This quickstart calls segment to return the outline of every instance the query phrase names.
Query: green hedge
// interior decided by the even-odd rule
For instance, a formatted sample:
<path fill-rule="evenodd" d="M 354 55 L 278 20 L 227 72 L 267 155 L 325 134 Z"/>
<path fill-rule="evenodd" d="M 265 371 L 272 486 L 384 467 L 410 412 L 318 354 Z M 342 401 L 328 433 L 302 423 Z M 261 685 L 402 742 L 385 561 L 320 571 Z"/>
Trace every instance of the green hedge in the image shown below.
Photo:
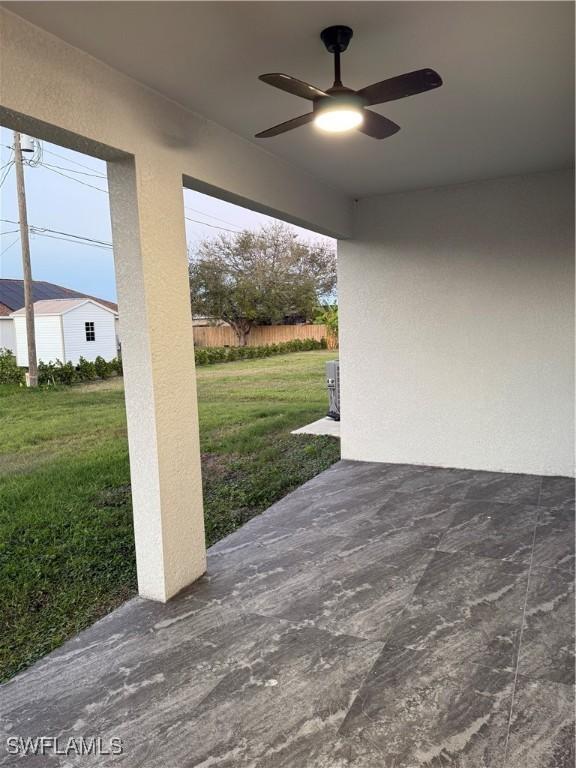
<path fill-rule="evenodd" d="M 296 339 L 286 342 L 262 346 L 228 347 L 215 347 L 195 348 L 195 359 L 196 365 L 205 365 L 222 362 L 230 362 L 238 360 L 261 358 L 281 354 L 315 350 L 328 348 L 325 338 L 320 341 L 312 339 Z"/>
<path fill-rule="evenodd" d="M 114 375 L 122 375 L 122 362 L 120 357 L 107 362 L 99 355 L 93 363 L 80 356 L 78 364 L 74 366 L 71 362 L 64 363 L 59 360 L 47 363 L 39 362 L 38 367 L 38 380 L 40 385 L 60 384 L 69 385 L 75 383 L 106 379 Z"/>
<path fill-rule="evenodd" d="M 68 385 L 78 382 L 82 382 L 108 378 L 113 375 L 122 375 L 122 362 L 120 357 L 107 362 L 102 357 L 98 356 L 93 363 L 81 357 L 76 367 L 70 362 L 64 363 L 60 361 L 46 363 L 38 362 L 38 381 L 40 385 L 50 385 L 59 384 Z M 0 349 L 0 384 L 16 384 L 23 385 L 25 381 L 25 369 L 17 366 L 16 359 L 13 353 L 7 349 Z"/>
<path fill-rule="evenodd" d="M 38 362 L 38 380 L 40 385 L 52 385 L 56 384 L 69 385 L 76 383 L 108 378 L 113 375 L 122 375 L 122 361 L 120 357 L 107 362 L 100 356 L 92 362 L 80 357 L 78 364 L 74 365 L 70 362 L 64 363 L 59 360 L 47 363 Z M 327 348 L 326 340 L 296 339 L 286 342 L 261 346 L 231 347 L 217 347 L 195 348 L 195 357 L 196 365 L 207 365 L 215 363 L 267 357 L 282 354 L 323 349 Z M 9 349 L 2 349 L 0 353 L 0 384 L 25 384 L 25 369 L 17 366 L 15 357 Z"/>

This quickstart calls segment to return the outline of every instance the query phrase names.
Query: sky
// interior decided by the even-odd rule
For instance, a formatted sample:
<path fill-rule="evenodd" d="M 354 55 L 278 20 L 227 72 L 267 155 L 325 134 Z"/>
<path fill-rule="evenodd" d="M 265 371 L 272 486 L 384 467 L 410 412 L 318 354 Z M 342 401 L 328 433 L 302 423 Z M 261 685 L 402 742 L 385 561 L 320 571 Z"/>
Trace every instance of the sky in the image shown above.
<path fill-rule="evenodd" d="M 101 160 L 42 141 L 39 163 L 24 167 L 29 227 L 31 226 L 30 244 L 33 279 L 52 282 L 106 299 L 116 301 L 116 293 L 111 229 L 106 177 L 106 164 Z M 259 228 L 275 219 L 200 193 L 185 189 L 183 193 L 185 210 L 187 239 L 190 251 L 202 240 L 219 234 Z M 13 133 L 0 126 L 0 278 L 22 278 L 22 268 L 14 164 L 9 164 L 13 156 Z M 304 240 L 334 242 L 315 233 L 295 226 L 290 226 Z"/>

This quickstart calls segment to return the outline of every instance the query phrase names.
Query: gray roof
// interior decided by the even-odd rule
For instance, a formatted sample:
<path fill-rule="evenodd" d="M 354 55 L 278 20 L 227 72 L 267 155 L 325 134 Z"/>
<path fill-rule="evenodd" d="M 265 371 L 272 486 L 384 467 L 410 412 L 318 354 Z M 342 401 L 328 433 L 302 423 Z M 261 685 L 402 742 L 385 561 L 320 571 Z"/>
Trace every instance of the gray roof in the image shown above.
<path fill-rule="evenodd" d="M 90 298 L 107 307 L 117 312 L 117 304 L 58 285 L 43 281 L 33 281 L 33 302 L 46 300 L 80 298 Z M 11 279 L 0 279 L 0 315 L 7 315 L 24 307 L 24 293 L 23 280 Z"/>

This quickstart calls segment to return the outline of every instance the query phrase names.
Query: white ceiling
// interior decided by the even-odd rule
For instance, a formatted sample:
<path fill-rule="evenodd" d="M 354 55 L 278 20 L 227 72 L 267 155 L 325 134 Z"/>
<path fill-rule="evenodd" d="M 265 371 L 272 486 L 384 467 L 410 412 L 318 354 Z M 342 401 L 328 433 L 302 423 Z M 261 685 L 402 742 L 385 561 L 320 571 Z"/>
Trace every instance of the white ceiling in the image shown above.
<path fill-rule="evenodd" d="M 574 72 L 574 5 L 569 2 L 5 2 L 7 8 L 131 76 L 355 196 L 462 182 L 477 179 L 566 167 L 573 162 Z M 354 38 L 343 60 L 343 80 L 350 87 L 359 88 L 385 78 L 424 67 L 435 68 L 444 78 L 443 88 L 375 108 L 402 126 L 400 133 L 378 142 L 360 134 L 328 136 L 308 125 L 276 138 L 258 141 L 252 138 L 255 132 L 308 111 L 309 103 L 259 82 L 258 74 L 273 71 L 286 72 L 320 87 L 331 85 L 332 63 L 318 36 L 323 27 L 339 23 L 354 27 Z"/>

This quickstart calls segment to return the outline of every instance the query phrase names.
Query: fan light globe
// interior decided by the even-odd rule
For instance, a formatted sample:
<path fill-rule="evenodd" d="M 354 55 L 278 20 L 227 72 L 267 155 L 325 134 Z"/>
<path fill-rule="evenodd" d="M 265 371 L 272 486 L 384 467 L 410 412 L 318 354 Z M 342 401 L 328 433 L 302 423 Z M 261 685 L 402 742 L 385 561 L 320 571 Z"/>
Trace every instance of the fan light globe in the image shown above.
<path fill-rule="evenodd" d="M 363 123 L 363 115 L 360 109 L 349 106 L 339 108 L 327 109 L 320 112 L 314 119 L 314 124 L 323 131 L 334 133 L 345 132 L 356 128 Z"/>

